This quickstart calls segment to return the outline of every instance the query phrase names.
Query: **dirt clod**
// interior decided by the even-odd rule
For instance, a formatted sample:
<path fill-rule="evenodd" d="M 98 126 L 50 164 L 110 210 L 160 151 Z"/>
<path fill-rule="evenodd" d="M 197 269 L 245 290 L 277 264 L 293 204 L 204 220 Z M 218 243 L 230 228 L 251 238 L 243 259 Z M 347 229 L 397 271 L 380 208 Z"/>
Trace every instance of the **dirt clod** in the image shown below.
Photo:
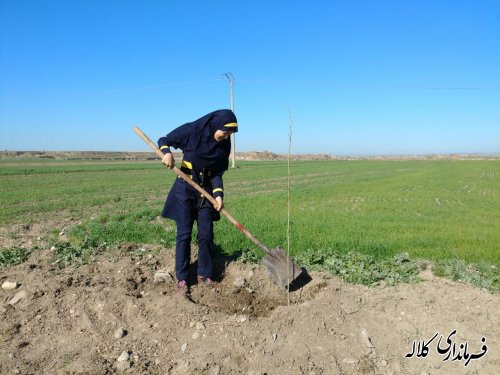
<path fill-rule="evenodd" d="M 26 298 L 27 295 L 25 291 L 24 290 L 15 294 L 14 296 L 8 303 L 13 306 L 14 305 L 15 305 L 22 300 Z"/>
<path fill-rule="evenodd" d="M 126 336 L 127 332 L 122 326 L 115 331 L 114 336 L 116 339 L 120 339 Z"/>
<path fill-rule="evenodd" d="M 1 286 L 3 290 L 13 290 L 15 289 L 20 285 L 16 282 L 4 281 L 6 282 L 2 283 L 2 286 Z"/>
<path fill-rule="evenodd" d="M 117 359 L 118 362 L 128 361 L 130 359 L 130 355 L 127 351 L 123 351 L 119 357 Z"/>
<path fill-rule="evenodd" d="M 173 283 L 174 281 L 174 279 L 170 273 L 166 270 L 159 270 L 155 273 L 154 278 L 154 282 L 159 283 L 163 283 L 161 282 L 168 283 Z"/>

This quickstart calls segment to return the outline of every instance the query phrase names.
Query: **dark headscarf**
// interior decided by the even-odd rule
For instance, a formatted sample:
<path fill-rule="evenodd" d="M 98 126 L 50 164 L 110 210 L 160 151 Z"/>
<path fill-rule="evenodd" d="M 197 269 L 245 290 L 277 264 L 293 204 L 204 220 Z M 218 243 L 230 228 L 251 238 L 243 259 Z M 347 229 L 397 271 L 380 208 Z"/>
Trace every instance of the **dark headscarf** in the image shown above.
<path fill-rule="evenodd" d="M 199 168 L 205 168 L 220 171 L 227 170 L 228 166 L 228 160 L 231 149 L 231 142 L 229 137 L 219 142 L 215 140 L 214 135 L 217 130 L 228 130 L 237 131 L 237 120 L 232 110 L 224 109 L 212 112 L 191 123 L 187 124 L 190 128 L 189 135 L 189 140 L 183 151 L 185 159 L 191 162 Z"/>

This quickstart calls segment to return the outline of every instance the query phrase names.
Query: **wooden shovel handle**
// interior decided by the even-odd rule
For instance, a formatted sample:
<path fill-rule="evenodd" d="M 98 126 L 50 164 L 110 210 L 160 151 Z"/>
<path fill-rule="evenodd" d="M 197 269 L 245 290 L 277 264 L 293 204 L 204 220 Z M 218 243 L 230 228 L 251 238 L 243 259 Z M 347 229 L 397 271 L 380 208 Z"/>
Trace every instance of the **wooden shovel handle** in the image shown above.
<path fill-rule="evenodd" d="M 248 238 L 256 245 L 266 254 L 271 255 L 270 250 L 253 236 L 249 231 L 230 214 L 227 210 L 223 208 L 220 212 Z M 179 169 L 175 166 L 171 169 L 186 182 L 194 188 L 199 192 L 215 206 L 217 205 L 216 200 L 205 190 Z M 161 159 L 163 159 L 164 155 L 160 149 L 151 140 L 148 136 L 141 131 L 138 127 L 134 127 L 133 129 L 137 135 L 143 139 L 151 148 L 158 156 Z"/>

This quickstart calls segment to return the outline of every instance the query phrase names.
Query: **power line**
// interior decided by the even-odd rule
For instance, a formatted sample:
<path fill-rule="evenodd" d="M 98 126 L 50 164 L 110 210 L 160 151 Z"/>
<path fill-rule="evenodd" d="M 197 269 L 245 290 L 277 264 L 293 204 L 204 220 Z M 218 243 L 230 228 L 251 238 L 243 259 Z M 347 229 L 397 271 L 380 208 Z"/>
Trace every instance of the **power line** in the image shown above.
<path fill-rule="evenodd" d="M 269 80 L 241 79 L 239 84 L 276 85 L 284 85 L 284 84 L 317 88 L 320 87 L 338 89 L 361 90 L 377 90 L 440 91 L 500 91 L 500 87 L 474 86 L 425 86 L 397 85 L 345 84 L 323 81 L 319 81 L 281 80 Z M 164 83 L 156 85 L 152 85 L 92 91 L 78 91 L 76 90 L 58 94 L 43 96 L 5 97 L 0 96 L 0 100 L 53 99 L 86 96 L 102 96 L 120 94 L 129 92 L 155 90 L 174 87 L 195 86 L 212 83 L 220 83 L 220 80 L 214 79 L 206 79 L 208 80 L 187 81 Z M 232 85 L 234 81 L 234 76 L 230 73 L 226 73 L 222 75 L 230 81 L 232 93 Z M 233 106 L 233 99 L 231 96 L 231 105 Z"/>
<path fill-rule="evenodd" d="M 404 90 L 454 90 L 461 91 L 459 90 L 494 91 L 500 90 L 500 87 L 472 86 L 422 86 L 400 85 L 389 85 L 391 84 L 383 85 L 359 84 L 342 84 L 324 81 L 313 81 L 283 80 L 258 80 L 242 79 L 238 81 L 242 83 L 267 84 L 271 85 L 280 84 L 303 85 L 314 87 L 329 87 L 343 89 L 381 89 Z"/>
<path fill-rule="evenodd" d="M 0 100 L 15 99 L 47 99 L 68 98 L 68 96 L 102 96 L 111 95 L 137 91 L 144 91 L 161 89 L 173 87 L 194 86 L 211 83 L 220 83 L 220 80 L 213 79 L 209 80 L 189 81 L 166 83 L 155 85 L 132 87 L 91 91 L 78 91 L 76 90 L 58 94 L 43 96 L 13 97 L 9 98 L 0 96 Z"/>

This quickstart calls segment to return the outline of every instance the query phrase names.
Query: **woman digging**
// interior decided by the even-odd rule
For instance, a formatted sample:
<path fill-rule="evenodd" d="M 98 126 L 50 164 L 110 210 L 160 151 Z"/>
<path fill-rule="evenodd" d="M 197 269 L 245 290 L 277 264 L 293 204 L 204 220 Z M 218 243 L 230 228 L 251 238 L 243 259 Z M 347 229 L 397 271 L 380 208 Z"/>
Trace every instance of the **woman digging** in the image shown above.
<path fill-rule="evenodd" d="M 176 165 L 171 151 L 171 147 L 183 150 L 183 158 L 180 169 L 214 197 L 218 205 L 214 206 L 191 186 L 180 178 L 176 179 L 167 197 L 161 217 L 169 218 L 175 221 L 177 225 L 175 270 L 178 282 L 177 289 L 180 294 L 185 295 L 189 289 L 187 283 L 191 249 L 191 238 L 194 221 L 197 221 L 198 231 L 198 258 L 197 279 L 199 284 L 213 285 L 212 276 L 213 269 L 212 260 L 214 251 L 213 236 L 213 222 L 220 219 L 220 211 L 223 207 L 223 183 L 222 176 L 227 169 L 231 149 L 230 134 L 237 131 L 237 119 L 231 110 L 218 110 L 202 117 L 196 121 L 184 124 L 158 140 L 158 145 L 164 156 L 162 161 L 167 167 L 172 168 Z"/>

